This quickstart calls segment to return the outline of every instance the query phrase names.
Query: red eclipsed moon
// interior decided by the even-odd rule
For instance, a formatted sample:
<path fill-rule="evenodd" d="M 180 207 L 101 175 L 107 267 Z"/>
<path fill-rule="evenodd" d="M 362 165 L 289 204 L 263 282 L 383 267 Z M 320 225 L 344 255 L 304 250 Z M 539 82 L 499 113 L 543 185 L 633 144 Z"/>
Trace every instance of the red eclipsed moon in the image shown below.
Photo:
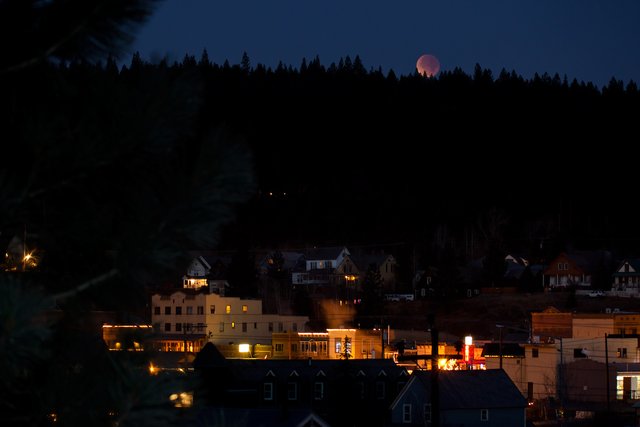
<path fill-rule="evenodd" d="M 434 77 L 438 73 L 440 69 L 440 65 L 439 61 L 434 55 L 424 54 L 418 58 L 416 65 L 419 74 L 428 77 Z"/>

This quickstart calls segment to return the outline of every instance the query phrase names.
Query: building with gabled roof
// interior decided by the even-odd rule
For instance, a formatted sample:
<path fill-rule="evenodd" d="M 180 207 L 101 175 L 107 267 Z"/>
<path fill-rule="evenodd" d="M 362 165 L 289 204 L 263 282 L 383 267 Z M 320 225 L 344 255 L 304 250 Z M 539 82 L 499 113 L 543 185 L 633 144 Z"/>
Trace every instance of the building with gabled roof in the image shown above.
<path fill-rule="evenodd" d="M 431 407 L 432 387 L 432 371 L 414 371 L 410 380 L 391 405 L 391 425 L 429 425 L 432 421 L 434 414 L 439 412 L 440 426 L 481 427 L 524 426 L 526 422 L 526 412 L 527 402 L 518 389 L 503 370 L 460 370 L 456 371 L 438 371 L 439 406 L 437 412 Z"/>
<path fill-rule="evenodd" d="M 292 285 L 300 284 L 305 285 L 326 285 L 331 283 L 334 271 L 338 265 L 340 265 L 345 257 L 350 255 L 349 250 L 345 247 L 322 247 L 309 249 L 304 254 L 304 264 L 302 264 L 292 272 Z"/>
<path fill-rule="evenodd" d="M 618 296 L 636 296 L 640 295 L 640 259 L 636 258 L 630 258 L 622 261 L 622 263 L 618 266 L 616 270 L 612 275 L 613 280 L 612 289 L 616 294 Z"/>
<path fill-rule="evenodd" d="M 382 292 L 392 292 L 396 290 L 396 282 L 397 262 L 394 256 L 389 254 L 380 253 L 378 254 L 359 254 L 352 257 L 354 263 L 358 266 L 362 280 L 366 275 L 368 270 L 372 268 L 379 274 L 382 281 Z"/>
<path fill-rule="evenodd" d="M 611 266 L 611 253 L 607 251 L 576 251 L 567 253 L 563 252 L 550 262 L 548 266 L 544 271 L 543 276 L 544 287 L 553 289 L 573 287 L 585 289 L 591 289 L 594 276 Z"/>
<path fill-rule="evenodd" d="M 260 411 L 265 410 L 307 411 L 315 414 L 330 425 L 383 426 L 388 420 L 388 407 L 409 380 L 409 373 L 389 359 L 309 360 L 287 360 L 223 359 L 215 352 L 209 351 L 209 343 L 196 358 L 194 367 L 204 380 L 206 391 L 210 399 L 209 405 L 222 408 L 240 408 Z"/>

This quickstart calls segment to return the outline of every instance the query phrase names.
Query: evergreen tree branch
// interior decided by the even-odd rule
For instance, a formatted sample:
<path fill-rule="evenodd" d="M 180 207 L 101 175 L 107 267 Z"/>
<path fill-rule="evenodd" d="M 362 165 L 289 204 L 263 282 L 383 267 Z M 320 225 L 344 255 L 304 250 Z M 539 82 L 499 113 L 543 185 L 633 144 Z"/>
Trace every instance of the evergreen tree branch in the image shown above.
<path fill-rule="evenodd" d="M 56 301 L 64 300 L 70 297 L 77 295 L 82 292 L 115 276 L 119 273 L 119 270 L 114 268 L 108 272 L 96 277 L 81 284 L 70 290 L 54 295 L 53 298 Z"/>
<path fill-rule="evenodd" d="M 48 58 L 53 57 L 64 60 L 87 57 L 95 57 L 102 54 L 114 54 L 132 41 L 132 32 L 149 17 L 159 0 L 52 0 L 48 2 L 33 0 L 6 0 L 0 2 L 0 48 L 7 53 L 4 66 L 0 68 L 0 73 L 20 71 Z"/>

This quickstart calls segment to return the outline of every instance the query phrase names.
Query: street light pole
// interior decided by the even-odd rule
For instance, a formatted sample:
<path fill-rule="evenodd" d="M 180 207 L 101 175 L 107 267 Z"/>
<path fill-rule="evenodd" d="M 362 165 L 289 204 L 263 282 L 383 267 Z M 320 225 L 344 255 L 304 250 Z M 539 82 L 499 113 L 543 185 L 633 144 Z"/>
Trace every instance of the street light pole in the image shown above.
<path fill-rule="evenodd" d="M 504 325 L 497 325 L 495 326 L 499 328 L 499 368 L 503 370 L 503 346 L 502 331 L 504 327 Z"/>
<path fill-rule="evenodd" d="M 606 376 L 606 386 L 607 412 L 610 412 L 610 400 L 609 367 L 608 346 L 608 335 L 609 334 L 605 333 L 605 354 Z"/>

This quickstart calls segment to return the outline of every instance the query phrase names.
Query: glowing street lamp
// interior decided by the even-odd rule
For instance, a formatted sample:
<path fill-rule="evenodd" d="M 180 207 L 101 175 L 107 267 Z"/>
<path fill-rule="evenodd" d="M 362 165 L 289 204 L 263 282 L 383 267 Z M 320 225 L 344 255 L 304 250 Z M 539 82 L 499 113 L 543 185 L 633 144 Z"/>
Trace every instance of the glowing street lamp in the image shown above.
<path fill-rule="evenodd" d="M 250 357 L 251 355 L 251 348 L 250 344 L 239 344 L 239 353 L 245 354 L 246 356 L 244 357 Z"/>

